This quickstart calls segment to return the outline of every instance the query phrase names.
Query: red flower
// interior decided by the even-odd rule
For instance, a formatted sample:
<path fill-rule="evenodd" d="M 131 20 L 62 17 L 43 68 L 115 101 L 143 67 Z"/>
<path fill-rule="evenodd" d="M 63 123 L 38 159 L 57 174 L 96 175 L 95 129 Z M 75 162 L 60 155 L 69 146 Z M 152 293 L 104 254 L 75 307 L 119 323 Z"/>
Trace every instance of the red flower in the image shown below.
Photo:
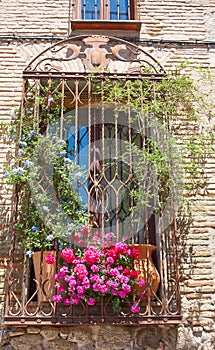
<path fill-rule="evenodd" d="M 122 275 L 129 276 L 130 276 L 130 271 L 131 273 L 130 269 L 126 268 L 125 268 L 122 273 L 124 274 Z"/>
<path fill-rule="evenodd" d="M 130 276 L 134 279 L 136 279 L 138 276 L 138 272 L 134 270 L 130 271 Z"/>
<path fill-rule="evenodd" d="M 118 256 L 118 254 L 115 247 L 113 246 L 111 247 L 110 247 L 106 254 L 106 256 L 109 256 L 112 257 L 115 261 Z"/>
<path fill-rule="evenodd" d="M 140 253 L 138 249 L 134 248 L 133 248 L 131 253 L 134 258 L 134 259 L 138 259 L 140 255 Z"/>

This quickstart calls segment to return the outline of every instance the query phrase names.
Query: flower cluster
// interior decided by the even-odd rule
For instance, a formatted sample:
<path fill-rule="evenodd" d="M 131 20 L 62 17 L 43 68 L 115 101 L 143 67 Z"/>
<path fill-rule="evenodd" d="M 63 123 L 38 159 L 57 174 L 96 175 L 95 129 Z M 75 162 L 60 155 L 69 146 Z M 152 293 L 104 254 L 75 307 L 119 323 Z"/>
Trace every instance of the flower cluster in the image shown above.
<path fill-rule="evenodd" d="M 62 302 L 67 306 L 73 304 L 77 304 L 81 301 L 85 302 L 89 305 L 94 305 L 97 297 L 110 297 L 113 304 L 113 310 L 116 312 L 120 311 L 121 305 L 128 300 L 132 293 L 132 289 L 138 276 L 137 271 L 133 270 L 133 260 L 139 257 L 139 251 L 123 242 L 118 242 L 109 247 L 100 247 L 89 245 L 84 248 L 66 248 L 62 250 L 61 257 L 63 262 L 59 272 L 55 275 L 57 294 L 53 296 L 53 300 L 58 303 Z M 50 253 L 46 258 L 46 263 L 50 264 L 54 263 L 54 257 Z M 131 312 L 139 312 L 139 305 L 131 305 Z M 144 284 L 144 280 L 139 282 Z"/>

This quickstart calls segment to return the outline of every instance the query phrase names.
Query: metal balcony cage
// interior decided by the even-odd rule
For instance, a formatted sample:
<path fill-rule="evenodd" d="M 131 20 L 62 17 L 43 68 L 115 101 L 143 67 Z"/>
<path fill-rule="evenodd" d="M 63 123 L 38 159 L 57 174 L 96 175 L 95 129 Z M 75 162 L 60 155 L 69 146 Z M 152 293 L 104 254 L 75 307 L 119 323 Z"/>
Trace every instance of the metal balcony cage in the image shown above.
<path fill-rule="evenodd" d="M 67 144 L 66 158 L 85 169 L 77 181 L 75 188 L 81 197 L 86 211 L 90 216 L 89 223 L 95 232 L 112 233 L 116 242 L 126 240 L 130 245 L 141 244 L 146 247 L 146 253 L 139 264 L 144 271 L 145 286 L 142 292 L 142 299 L 138 300 L 139 312 L 131 312 L 131 304 L 137 297 L 134 290 L 118 312 L 113 311 L 112 298 L 103 296 L 97 299 L 95 305 L 90 306 L 82 300 L 78 305 L 67 306 L 53 301 L 52 297 L 55 292 L 54 279 L 55 272 L 59 271 L 59 261 L 48 273 L 44 274 L 44 258 L 46 253 L 43 249 L 38 261 L 39 266 L 36 272 L 32 257 L 27 256 L 27 248 L 21 244 L 17 227 L 22 212 L 19 208 L 25 208 L 26 226 L 29 220 L 30 195 L 25 197 L 18 182 L 15 187 L 13 225 L 10 254 L 10 266 L 8 272 L 8 288 L 4 320 L 5 324 L 21 325 L 36 324 L 98 324 L 179 323 L 181 318 L 176 233 L 176 225 L 174 217 L 175 193 L 168 190 L 168 199 L 163 210 L 157 204 L 160 196 L 157 175 L 144 155 L 153 153 L 152 139 L 161 140 L 160 147 L 163 152 L 172 145 L 165 143 L 167 139 L 159 129 L 154 113 L 147 113 L 147 99 L 156 100 L 156 85 L 165 75 L 164 70 L 154 58 L 137 46 L 115 38 L 94 36 L 82 36 L 65 40 L 54 45 L 35 58 L 23 73 L 23 96 L 20 110 L 19 135 L 18 143 L 23 142 L 23 135 L 39 126 L 38 130 L 42 138 L 53 134 Z M 50 192 L 49 182 L 45 180 L 48 175 L 44 169 L 33 186 L 38 186 L 41 193 Z M 150 271 L 152 264 L 156 267 L 158 278 L 157 286 L 154 290 L 154 278 Z M 52 247 L 59 256 L 61 248 L 56 239 Z M 35 203 L 44 207 L 51 203 Z M 164 124 L 168 121 L 163 117 Z M 150 253 L 151 245 L 154 251 Z"/>

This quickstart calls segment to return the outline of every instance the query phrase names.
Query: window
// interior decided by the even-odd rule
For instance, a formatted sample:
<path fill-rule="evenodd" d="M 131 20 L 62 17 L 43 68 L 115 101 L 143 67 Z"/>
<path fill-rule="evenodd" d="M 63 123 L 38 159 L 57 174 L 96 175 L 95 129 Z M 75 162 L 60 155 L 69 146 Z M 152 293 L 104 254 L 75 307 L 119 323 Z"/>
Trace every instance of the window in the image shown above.
<path fill-rule="evenodd" d="M 124 20 L 135 19 L 131 17 L 133 14 L 131 10 L 132 4 L 130 7 L 130 4 L 128 0 L 109 0 L 111 1 L 103 0 L 92 0 L 86 1 L 88 0 L 82 0 L 81 3 L 81 19 L 86 20 Z"/>
<path fill-rule="evenodd" d="M 115 30 L 119 29 L 138 30 L 140 29 L 140 22 L 137 21 L 140 20 L 140 7 L 139 3 L 135 0 L 78 0 L 72 4 L 71 14 L 72 24 L 72 29 L 111 29 Z"/>
<path fill-rule="evenodd" d="M 144 110 L 148 98 L 155 98 L 156 84 L 163 76 L 162 67 L 149 55 L 135 45 L 116 38 L 84 36 L 67 39 L 54 45 L 33 60 L 24 73 L 24 86 L 20 121 L 20 132 L 21 138 L 18 142 L 22 154 L 31 150 L 39 131 L 39 139 L 43 139 L 42 135 L 52 136 L 52 130 L 56 131 L 66 148 L 66 161 L 72 160 L 86 169 L 79 179 L 76 189 L 82 197 L 88 211 L 93 228 L 106 233 L 112 232 L 117 242 L 125 239 L 130 243 L 135 243 L 156 245 L 152 257 L 160 276 L 159 288 L 153 291 L 153 280 L 146 278 L 147 289 L 145 293 L 147 297 L 141 303 L 140 313 L 132 314 L 127 304 L 121 313 L 117 313 L 113 310 L 111 300 L 101 298 L 93 308 L 82 301 L 79 305 L 62 305 L 58 307 L 46 293 L 50 278 L 41 274 L 44 251 L 39 259 L 40 273 L 36 277 L 36 284 L 32 285 L 34 271 L 31 258 L 27 257 L 25 247 L 21 246 L 20 239 L 17 235 L 20 217 L 24 217 L 21 229 L 30 231 L 30 238 L 38 229 L 29 214 L 29 193 L 25 182 L 15 187 L 16 191 L 13 220 L 13 233 L 11 241 L 11 258 L 5 318 L 5 323 L 16 325 L 32 323 L 58 324 L 111 323 L 147 323 L 149 318 L 151 323 L 170 322 L 176 323 L 181 319 L 175 221 L 171 219 L 168 226 L 163 227 L 162 212 L 148 211 L 149 205 L 155 208 L 158 192 L 154 185 L 154 176 L 150 177 L 151 169 L 140 160 L 137 165 L 135 158 L 139 151 L 145 151 L 153 155 L 153 145 L 148 141 L 155 130 L 149 122 L 153 115 L 149 114 L 143 121 L 131 106 L 131 83 L 134 87 L 133 92 Z M 38 207 L 42 210 L 43 230 L 45 243 L 50 237 L 44 229 L 51 223 L 47 214 L 52 210 L 53 202 L 46 203 L 44 196 L 46 189 L 49 195 L 52 191 L 45 168 L 36 179 L 35 186 L 39 186 L 38 197 L 42 200 Z M 141 201 L 136 211 L 130 212 L 137 202 L 133 191 L 140 188 L 142 179 Z M 57 210 L 54 223 L 59 231 L 71 221 L 64 221 L 59 225 L 61 211 Z M 143 83 L 146 88 L 144 98 L 139 99 L 142 93 L 137 94 L 137 90 Z M 59 241 L 55 240 L 51 248 L 56 252 L 60 251 Z M 145 272 L 149 274 L 149 255 L 145 255 Z M 24 163 L 26 173 L 30 164 L 28 159 Z M 109 105 L 104 99 L 104 95 L 111 97 Z M 57 148 L 53 138 L 51 142 L 52 148 Z M 43 146 L 41 160 L 47 150 Z M 146 188 L 150 196 L 143 197 Z M 38 168 L 37 163 L 33 162 L 34 170 Z M 64 161 L 60 154 L 60 167 Z M 133 144 L 135 153 L 130 152 Z M 144 128 L 144 133 L 140 133 L 140 128 Z M 21 175 L 19 166 L 17 176 Z M 20 257 L 24 259 L 20 265 Z M 67 205 L 66 199 L 63 204 Z"/>

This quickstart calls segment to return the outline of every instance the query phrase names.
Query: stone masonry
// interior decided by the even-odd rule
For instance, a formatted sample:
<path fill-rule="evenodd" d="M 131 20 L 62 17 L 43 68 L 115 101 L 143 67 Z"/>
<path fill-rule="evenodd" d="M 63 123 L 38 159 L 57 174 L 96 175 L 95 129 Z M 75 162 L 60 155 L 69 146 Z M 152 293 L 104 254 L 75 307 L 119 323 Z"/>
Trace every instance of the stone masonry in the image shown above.
<path fill-rule="evenodd" d="M 205 194 L 196 198 L 196 206 L 193 210 L 194 216 L 194 223 L 192 229 L 183 239 L 186 246 L 186 256 L 182 266 L 184 278 L 181 286 L 183 319 L 182 324 L 178 326 L 151 325 L 125 327 L 121 326 L 57 327 L 42 327 L 30 326 L 26 328 L 8 328 L 2 327 L 0 348 L 6 350 L 46 350 L 110 350 L 215 350 L 215 224 L 214 220 L 215 210 L 215 160 L 210 160 L 207 165 L 208 186 Z M 46 1 L 42 0 L 0 0 L 0 16 L 1 20 L 0 33 L 0 111 L 1 130 L 4 129 L 4 123 L 9 122 L 13 115 L 14 110 L 20 103 L 22 91 L 22 72 L 32 59 L 55 42 L 75 33 L 70 33 L 69 8 L 69 0 Z M 131 39 L 137 41 L 167 69 L 174 68 L 178 63 L 188 60 L 193 66 L 197 63 L 205 67 L 210 67 L 213 75 L 215 68 L 215 0 L 141 0 L 141 18 L 142 24 L 140 33 L 126 34 L 127 40 Z M 10 189 L 5 186 L 3 178 L 5 160 L 9 160 L 12 150 L 2 131 L 1 132 L 0 151 L 1 201 L 0 205 L 1 217 L 0 258 L 0 308 L 3 315 L 5 295 L 5 271 L 7 267 L 10 238 L 7 234 L 6 222 L 10 212 Z M 125 33 L 114 33 L 123 38 Z M 88 32 L 92 34 L 89 27 Z"/>

